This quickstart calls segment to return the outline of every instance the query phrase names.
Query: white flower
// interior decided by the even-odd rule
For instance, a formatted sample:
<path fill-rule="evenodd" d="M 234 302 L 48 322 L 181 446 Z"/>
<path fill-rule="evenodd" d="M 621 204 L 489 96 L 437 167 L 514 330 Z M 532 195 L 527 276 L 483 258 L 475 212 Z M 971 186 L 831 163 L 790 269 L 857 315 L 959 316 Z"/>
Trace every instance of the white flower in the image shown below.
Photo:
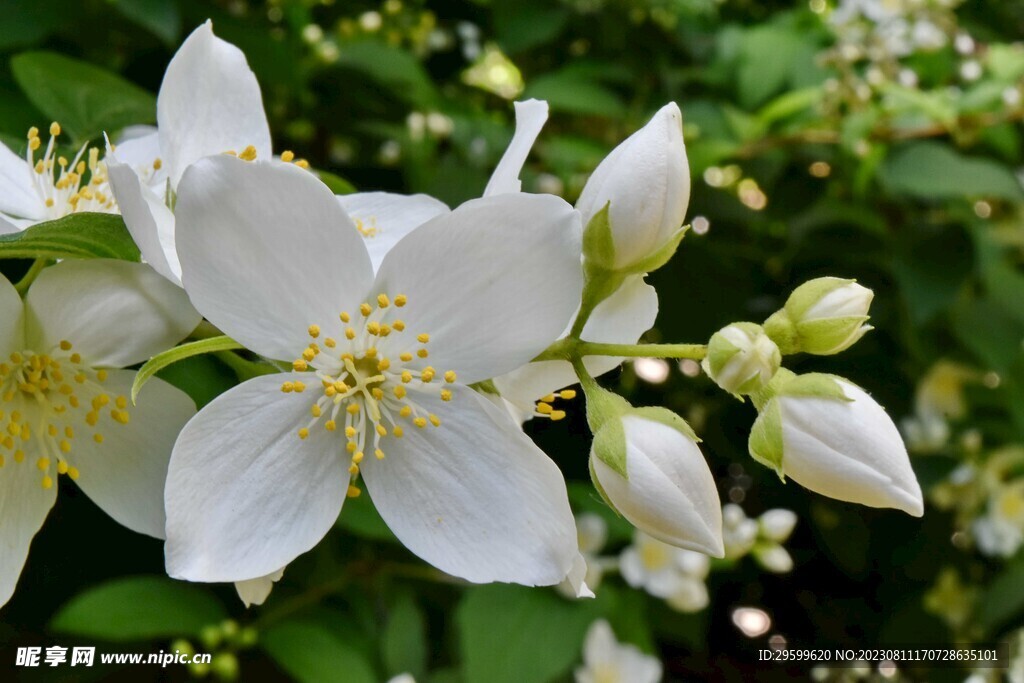
<path fill-rule="evenodd" d="M 798 520 L 797 516 L 792 510 L 777 508 L 762 513 L 758 520 L 760 536 L 768 540 L 778 543 L 784 543 L 792 533 Z"/>
<path fill-rule="evenodd" d="M 595 483 L 614 508 L 635 526 L 655 538 L 681 548 L 688 548 L 719 557 L 723 555 L 721 507 L 714 479 L 692 433 L 683 421 L 665 409 L 635 409 L 606 422 L 595 435 L 591 455 L 591 470 Z"/>
<path fill-rule="evenodd" d="M 754 546 L 757 540 L 759 530 L 757 521 L 750 519 L 739 505 L 729 503 L 724 506 L 722 511 L 723 523 L 723 533 L 724 555 L 725 559 L 738 559 L 746 555 Z"/>
<path fill-rule="evenodd" d="M 67 261 L 43 270 L 29 289 L 24 304 L 13 286 L 0 275 L 0 549 L 0 606 L 11 597 L 33 538 L 57 498 L 56 476 L 66 474 L 105 512 L 131 530 L 161 538 L 164 532 L 163 485 L 172 446 L 182 426 L 195 412 L 194 404 L 183 392 L 154 377 L 134 407 L 127 402 L 135 372 L 118 369 L 142 361 L 182 340 L 199 322 L 185 295 L 144 265 L 120 261 Z"/>
<path fill-rule="evenodd" d="M 117 207 L 108 181 L 106 164 L 99 159 L 100 150 L 83 145 L 71 159 L 59 154 L 56 144 L 61 131 L 60 125 L 54 121 L 49 128 L 49 138 L 44 147 L 38 128 L 29 128 L 24 156 L 18 155 L 0 142 L 0 234 L 19 231 L 40 222 L 57 219 L 72 213 L 85 211 L 107 213 L 117 213 Z"/>
<path fill-rule="evenodd" d="M 782 545 L 775 543 L 764 543 L 756 545 L 752 551 L 753 556 L 762 567 L 769 571 L 776 573 L 786 573 L 792 570 L 794 565 L 792 558 L 788 551 Z"/>
<path fill-rule="evenodd" d="M 783 309 L 772 316 L 765 324 L 766 331 L 776 341 L 783 353 L 803 352 L 818 355 L 832 355 L 847 349 L 873 328 L 866 324 L 873 292 L 851 280 L 829 277 L 824 277 L 809 281 L 796 288 L 788 299 Z"/>
<path fill-rule="evenodd" d="M 986 513 L 974 521 L 972 526 L 978 547 L 984 554 L 992 556 L 1012 557 L 1024 542 L 1024 480 L 1017 480 L 1008 484 L 1001 484 L 989 497 Z"/>
<path fill-rule="evenodd" d="M 662 664 L 656 657 L 644 654 L 635 646 L 618 642 L 608 622 L 602 619 L 593 623 L 589 629 L 585 640 L 583 654 L 584 665 L 575 671 L 575 683 L 658 683 L 662 677 Z"/>
<path fill-rule="evenodd" d="M 547 346 L 564 327 L 580 297 L 579 216 L 561 199 L 513 194 L 472 201 L 412 231 L 387 254 L 375 276 L 361 237 L 330 191 L 310 174 L 280 162 L 245 162 L 222 154 L 193 164 L 180 184 L 177 207 L 184 286 L 198 310 L 227 334 L 266 358 L 294 360 L 295 372 L 254 378 L 217 398 L 186 426 L 176 445 L 169 472 L 166 499 L 168 518 L 167 566 L 170 575 L 200 581 L 241 581 L 274 572 L 317 543 L 333 525 L 346 495 L 358 495 L 355 482 L 360 474 L 383 519 L 409 549 L 445 572 L 476 582 L 502 581 L 549 586 L 564 579 L 578 555 L 575 529 L 561 473 L 508 416 L 467 386 L 523 364 Z"/>
<path fill-rule="evenodd" d="M 672 608 L 682 612 L 697 612 L 709 605 L 709 595 L 704 581 L 710 570 L 710 560 L 705 554 L 668 545 L 639 531 L 634 534 L 633 543 L 622 552 L 620 559 L 620 571 L 625 581 L 634 588 L 642 589 L 651 595 L 665 600 Z"/>
<path fill-rule="evenodd" d="M 208 21 L 191 32 L 169 63 L 157 99 L 157 130 L 120 143 L 107 158 L 111 183 L 126 224 L 147 263 L 174 283 L 180 284 L 181 270 L 175 247 L 175 217 L 171 208 L 178 183 L 188 166 L 206 156 L 228 152 L 268 160 L 271 154 L 271 139 L 259 86 L 241 50 L 213 35 L 212 22 Z"/>
<path fill-rule="evenodd" d="M 781 369 L 769 390 L 775 393 L 762 407 L 751 433 L 749 447 L 754 458 L 816 492 L 837 499 L 871 506 L 896 508 L 915 516 L 923 515 L 922 494 L 897 428 L 881 406 L 860 388 L 841 378 L 818 374 L 796 375 Z"/>
<path fill-rule="evenodd" d="M 777 346 L 765 333 L 761 326 L 751 323 L 733 323 L 715 333 L 709 341 L 707 355 L 701 365 L 710 378 L 723 389 L 737 396 L 748 394 L 761 389 L 771 380 L 781 363 L 781 355 Z"/>
<path fill-rule="evenodd" d="M 690 194 L 690 174 L 683 138 L 681 113 L 676 103 L 669 103 L 660 109 L 644 127 L 625 140 L 604 159 L 588 180 L 576 205 L 582 216 L 584 226 L 609 203 L 609 221 L 614 251 L 611 267 L 620 270 L 635 267 L 667 246 L 677 235 L 684 221 Z"/>

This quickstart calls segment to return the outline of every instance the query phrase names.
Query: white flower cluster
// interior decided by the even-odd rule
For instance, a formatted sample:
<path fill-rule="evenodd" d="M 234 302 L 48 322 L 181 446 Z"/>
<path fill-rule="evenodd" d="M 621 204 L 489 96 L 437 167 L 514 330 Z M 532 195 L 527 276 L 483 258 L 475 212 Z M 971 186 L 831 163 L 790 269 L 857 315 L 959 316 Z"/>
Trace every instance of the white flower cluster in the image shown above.
<path fill-rule="evenodd" d="M 201 582 L 234 582 L 247 605 L 263 602 L 290 562 L 319 543 L 333 526 L 346 500 L 367 490 L 382 518 L 406 548 L 444 572 L 468 581 L 571 586 L 574 596 L 592 595 L 586 556 L 560 469 L 520 428 L 526 418 L 560 420 L 580 381 L 594 438 L 590 461 L 593 483 L 605 501 L 641 531 L 621 561 L 625 578 L 687 610 L 707 602 L 708 555 L 726 555 L 736 513 L 727 508 L 725 530 L 716 484 L 691 428 L 664 407 L 637 408 L 597 385 L 593 377 L 616 368 L 657 316 L 657 294 L 643 279 L 670 259 L 683 237 L 690 186 L 680 109 L 670 102 L 598 165 L 574 207 L 555 195 L 522 193 L 519 174 L 548 115 L 546 102 L 517 102 L 515 135 L 481 196 L 452 209 L 434 198 L 376 192 L 337 196 L 290 150 L 274 158 L 259 86 L 241 51 L 216 37 L 209 21 L 193 31 L 170 62 L 157 99 L 157 129 L 133 129 L 106 153 L 54 159 L 55 124 L 41 160 L 39 131 L 30 131 L 26 157 L 0 152 L 0 207 L 7 232 L 80 210 L 119 211 L 145 262 L 68 261 L 42 270 L 26 295 L 0 281 L 0 428 L 0 535 L 8 548 L 0 565 L 0 600 L 8 600 L 36 531 L 55 497 L 53 472 L 70 476 L 113 517 L 131 528 L 166 539 L 166 567 L 172 577 Z M 804 351 L 826 356 L 846 349 L 864 335 L 871 292 L 851 281 L 825 277 L 797 288 L 784 308 L 760 325 L 736 322 L 698 350 L 710 375 L 735 396 L 751 395 L 759 410 L 749 448 L 756 459 L 830 497 L 922 514 L 920 491 L 895 428 L 877 403 L 850 382 L 824 375 L 796 376 L 780 367 L 782 355 Z M 151 379 L 132 406 L 134 374 L 118 370 L 163 352 L 188 336 L 202 319 L 279 371 L 247 379 L 197 412 L 180 391 Z M 791 561 L 781 545 L 795 522 L 779 510 L 762 516 L 750 550 L 771 571 L 787 571 Z"/>

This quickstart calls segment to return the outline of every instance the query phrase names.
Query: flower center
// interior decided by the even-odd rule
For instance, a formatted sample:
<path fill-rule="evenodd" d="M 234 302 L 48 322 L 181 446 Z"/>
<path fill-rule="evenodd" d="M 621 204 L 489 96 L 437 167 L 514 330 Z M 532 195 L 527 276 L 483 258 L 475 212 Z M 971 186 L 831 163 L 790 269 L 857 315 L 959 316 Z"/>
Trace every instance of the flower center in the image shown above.
<path fill-rule="evenodd" d="M 647 541 L 640 547 L 640 558 L 643 565 L 650 571 L 657 571 L 666 567 L 671 560 L 668 546 Z"/>
<path fill-rule="evenodd" d="M 428 344 L 431 336 L 427 333 L 411 334 L 397 311 L 407 304 L 407 296 L 399 294 L 392 299 L 381 293 L 373 304 L 363 303 L 356 314 L 341 311 L 339 318 L 343 326 L 343 338 L 321 337 L 321 327 L 314 324 L 306 330 L 312 340 L 292 366 L 298 372 L 308 372 L 319 380 L 321 394 L 311 409 L 311 419 L 297 431 L 300 439 L 307 439 L 312 429 L 322 428 L 330 432 L 339 431 L 345 435 L 345 450 L 350 456 L 349 472 L 352 482 L 356 479 L 365 453 L 371 451 L 378 460 L 386 457 L 381 442 L 387 437 L 402 438 L 407 427 L 424 428 L 441 426 L 440 418 L 417 404 L 416 395 L 437 392 L 443 401 L 450 401 L 453 394 L 445 385 L 457 382 L 455 371 L 439 372 L 429 365 L 418 369 L 411 366 L 429 358 Z M 308 385 L 301 381 L 286 381 L 280 388 L 285 393 L 304 392 Z M 349 488 L 349 496 L 359 496 L 359 488 L 352 484 Z"/>
<path fill-rule="evenodd" d="M 107 371 L 86 366 L 80 355 L 73 351 L 71 342 L 63 341 L 47 353 L 38 354 L 32 351 L 15 352 L 10 355 L 9 362 L 0 362 L 0 469 L 11 460 L 15 464 L 34 462 L 42 474 L 42 485 L 46 490 L 52 487 L 51 467 L 77 480 L 78 470 L 67 462 L 66 456 L 74 451 L 74 443 L 79 431 L 92 432 L 92 440 L 103 444 L 104 438 L 97 427 L 104 416 L 116 424 L 127 424 L 129 420 L 127 397 L 120 395 L 112 398 L 102 387 L 107 378 Z"/>
<path fill-rule="evenodd" d="M 548 394 L 536 402 L 534 417 L 550 418 L 553 421 L 558 421 L 566 418 L 566 411 L 554 408 L 552 404 L 558 399 L 570 400 L 576 397 L 576 391 L 571 389 L 567 389 L 561 391 L 556 394 Z"/>
<path fill-rule="evenodd" d="M 71 161 L 65 157 L 57 154 L 56 141 L 61 132 L 61 126 L 56 122 L 52 122 L 49 129 L 50 138 L 41 157 L 36 160 L 36 153 L 42 145 L 38 129 L 34 127 L 30 128 L 27 135 L 26 161 L 33 170 L 33 181 L 36 192 L 45 204 L 50 220 L 80 211 L 112 213 L 117 211 L 116 203 L 109 185 L 106 164 L 99 160 L 100 149 L 83 145 Z"/>

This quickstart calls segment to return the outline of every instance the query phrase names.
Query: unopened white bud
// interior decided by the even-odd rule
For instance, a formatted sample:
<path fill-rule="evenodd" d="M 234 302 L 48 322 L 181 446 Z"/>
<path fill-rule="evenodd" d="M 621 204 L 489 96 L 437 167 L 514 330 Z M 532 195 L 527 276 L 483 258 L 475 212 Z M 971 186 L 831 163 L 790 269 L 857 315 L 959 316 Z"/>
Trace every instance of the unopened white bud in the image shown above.
<path fill-rule="evenodd" d="M 794 564 L 791 556 L 785 548 L 778 544 L 773 543 L 755 546 L 752 553 L 757 562 L 767 570 L 776 573 L 789 573 L 793 568 Z"/>
<path fill-rule="evenodd" d="M 812 280 L 800 286 L 791 294 L 784 307 L 765 322 L 765 330 L 778 345 L 783 353 L 803 352 L 818 355 L 832 355 L 847 349 L 873 328 L 866 324 L 873 292 L 851 280 L 827 277 Z"/>
<path fill-rule="evenodd" d="M 747 394 L 760 390 L 770 381 L 781 364 L 781 354 L 778 347 L 765 333 L 760 325 L 747 322 L 729 324 L 711 336 L 702 366 L 710 378 L 726 391 L 736 396 Z"/>
<path fill-rule="evenodd" d="M 778 508 L 766 511 L 759 518 L 760 535 L 766 539 L 777 543 L 781 543 L 787 540 L 791 534 L 798 520 L 797 516 L 792 510 Z"/>

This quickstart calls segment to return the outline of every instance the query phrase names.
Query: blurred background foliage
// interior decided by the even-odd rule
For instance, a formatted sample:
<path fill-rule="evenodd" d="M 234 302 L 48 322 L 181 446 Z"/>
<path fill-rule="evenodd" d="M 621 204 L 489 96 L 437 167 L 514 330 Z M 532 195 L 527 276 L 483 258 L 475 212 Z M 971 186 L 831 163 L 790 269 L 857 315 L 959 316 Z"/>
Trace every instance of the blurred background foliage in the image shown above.
<path fill-rule="evenodd" d="M 619 637 L 663 658 L 667 680 L 775 680 L 807 676 L 806 668 L 765 667 L 754 662 L 757 649 L 788 642 L 791 647 L 1016 642 L 1024 619 L 1024 252 L 1021 127 L 1024 81 L 1024 2 L 960 3 L 956 0 L 826 0 L 763 2 L 748 0 L 484 0 L 349 2 L 326 0 L 12 0 L 0 12 L 0 139 L 19 152 L 27 131 L 57 118 L 76 145 L 131 124 L 154 123 L 154 96 L 170 56 L 190 29 L 212 17 L 217 35 L 243 48 L 260 81 L 277 151 L 288 149 L 361 189 L 430 193 L 453 205 L 479 195 L 512 133 L 512 100 L 533 97 L 549 100 L 552 113 L 523 175 L 525 191 L 558 193 L 572 202 L 600 159 L 668 99 L 680 103 L 694 183 L 690 214 L 694 229 L 672 262 L 649 278 L 660 292 L 661 312 L 649 341 L 700 342 L 734 319 L 764 320 L 802 280 L 824 275 L 853 277 L 874 290 L 873 332 L 842 357 L 797 359 L 793 369 L 843 374 L 872 392 L 902 426 L 929 504 L 923 519 L 830 501 L 779 480 L 745 454 L 753 409 L 717 391 L 693 363 L 635 362 L 609 381 L 637 404 L 662 404 L 685 415 L 701 436 L 724 501 L 740 504 L 752 518 L 776 506 L 795 510 L 800 521 L 787 546 L 795 567 L 781 576 L 748 559 L 715 562 L 707 579 L 710 606 L 682 612 L 608 574 L 594 601 L 573 602 L 548 589 L 461 585 L 416 561 L 391 536 L 364 497 L 349 502 L 331 538 L 291 565 L 264 607 L 245 611 L 230 586 L 187 585 L 162 578 L 162 545 L 118 527 L 71 486 L 64 486 L 50 521 L 36 539 L 16 596 L 0 614 L 0 650 L 8 667 L 16 645 L 110 644 L 106 651 L 194 650 L 216 653 L 212 667 L 74 669 L 76 679 L 378 681 L 405 671 L 434 683 L 569 681 L 589 623 L 607 617 Z M 631 530 L 598 503 L 586 481 L 586 431 L 578 398 L 565 422 L 536 421 L 527 428 L 568 474 L 577 511 L 601 514 L 608 524 L 607 557 L 631 543 Z M 203 404 L 236 382 L 231 370 L 211 356 L 170 367 L 164 374 Z M 884 679 L 963 680 L 970 671 L 926 672 L 902 667 Z M 819 681 L 884 676 L 850 669 L 815 672 Z M 757 609 L 763 630 L 744 623 L 738 608 Z M 68 679 L 71 668 L 20 675 Z M 28 264 L 6 260 L 0 268 L 13 278 Z M 998 680 L 1002 673 L 979 671 L 974 680 Z"/>

